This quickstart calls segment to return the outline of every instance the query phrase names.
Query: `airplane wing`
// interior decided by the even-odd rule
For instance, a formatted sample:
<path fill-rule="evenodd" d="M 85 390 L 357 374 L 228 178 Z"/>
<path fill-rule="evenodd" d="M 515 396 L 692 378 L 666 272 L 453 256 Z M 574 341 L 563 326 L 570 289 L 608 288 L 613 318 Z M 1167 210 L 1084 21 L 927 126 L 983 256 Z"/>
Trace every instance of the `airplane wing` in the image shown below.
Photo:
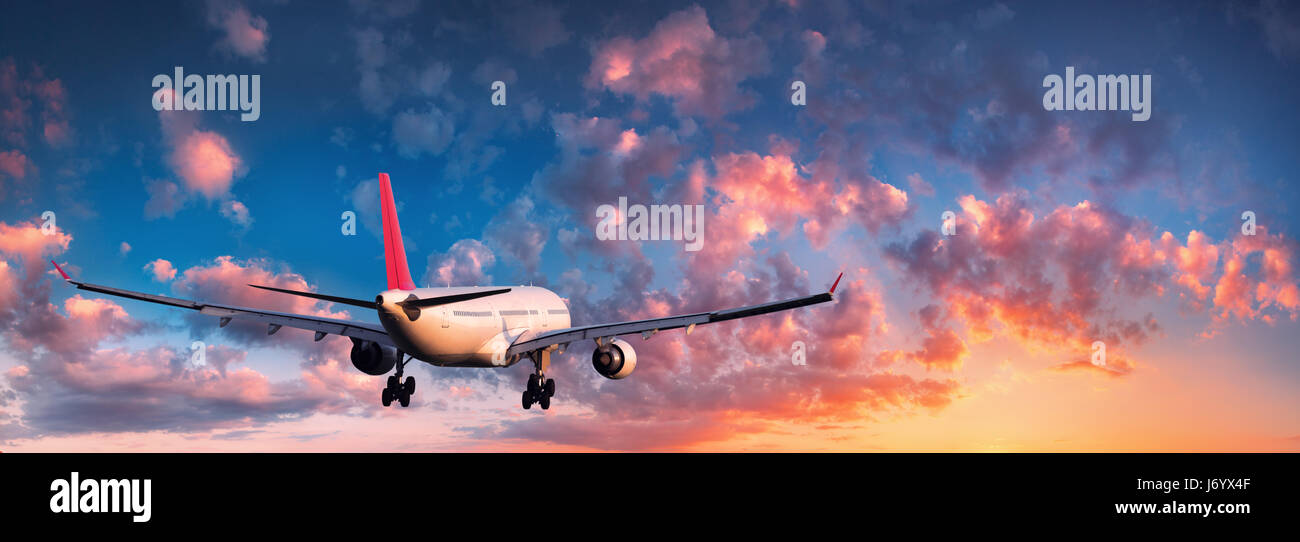
<path fill-rule="evenodd" d="M 51 261 L 64 280 L 80 289 L 105 294 L 194 310 L 220 318 L 219 324 L 222 328 L 234 319 L 245 320 L 268 324 L 268 335 L 273 334 L 283 326 L 314 331 L 314 340 L 319 341 L 330 333 L 356 339 L 371 341 L 384 345 L 394 346 L 382 325 L 262 310 L 210 303 L 202 303 L 193 301 L 137 292 L 71 280 L 58 264 Z"/>
<path fill-rule="evenodd" d="M 524 340 L 512 344 L 507 350 L 506 357 L 558 346 L 565 348 L 569 342 L 592 338 L 602 345 L 605 338 L 640 333 L 645 340 L 660 331 L 686 327 L 688 334 L 698 325 L 718 322 L 771 313 L 831 301 L 836 287 L 842 277 L 842 272 L 828 292 L 745 307 L 659 318 L 559 329 L 531 337 L 523 336 Z"/>

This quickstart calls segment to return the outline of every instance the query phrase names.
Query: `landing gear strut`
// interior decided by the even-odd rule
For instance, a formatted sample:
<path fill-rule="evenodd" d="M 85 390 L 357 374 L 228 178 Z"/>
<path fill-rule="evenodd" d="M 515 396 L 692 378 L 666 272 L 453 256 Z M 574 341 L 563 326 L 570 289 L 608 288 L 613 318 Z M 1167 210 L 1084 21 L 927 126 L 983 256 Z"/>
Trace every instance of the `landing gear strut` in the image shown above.
<path fill-rule="evenodd" d="M 521 402 L 523 409 L 530 409 L 533 404 L 539 404 L 543 410 L 549 409 L 551 397 L 555 395 L 555 380 L 545 377 L 545 373 L 549 366 L 549 352 L 545 350 L 529 354 L 535 364 L 536 373 L 529 375 L 527 387 L 522 394 Z"/>
<path fill-rule="evenodd" d="M 402 407 L 408 407 L 411 398 L 415 390 L 415 377 L 408 377 L 403 381 L 404 366 L 410 361 L 410 357 L 399 351 L 400 360 L 396 365 L 396 373 L 388 377 L 386 386 L 383 390 L 381 396 L 383 406 L 388 407 L 396 399 Z"/>

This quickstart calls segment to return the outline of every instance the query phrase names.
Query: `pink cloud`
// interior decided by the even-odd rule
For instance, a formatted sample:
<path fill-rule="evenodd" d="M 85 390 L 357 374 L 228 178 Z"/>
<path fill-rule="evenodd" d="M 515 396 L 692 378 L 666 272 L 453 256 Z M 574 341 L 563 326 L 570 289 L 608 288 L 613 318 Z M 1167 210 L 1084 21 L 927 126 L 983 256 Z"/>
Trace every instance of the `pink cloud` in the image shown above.
<path fill-rule="evenodd" d="M 837 183 L 835 178 L 808 178 L 791 156 L 777 149 L 767 156 L 751 152 L 720 155 L 712 160 L 717 173 L 710 180 L 698 179 L 692 182 L 706 182 L 717 194 L 713 201 L 716 212 L 706 224 L 706 249 L 696 256 L 696 265 L 704 265 L 716 269 L 729 266 L 739 257 L 752 252 L 749 243 L 775 232 L 784 237 L 794 232 L 797 224 L 803 220 L 802 231 L 814 247 L 821 248 L 827 244 L 833 231 L 848 221 L 854 221 L 873 233 L 886 225 L 898 223 L 910 211 L 906 192 L 869 176 Z"/>
<path fill-rule="evenodd" d="M 244 174 L 243 163 L 224 136 L 215 132 L 198 129 L 199 113 L 194 111 L 173 110 L 161 110 L 159 116 L 164 141 L 170 149 L 167 159 L 173 171 L 180 179 L 186 189 L 199 193 L 211 200 L 221 199 L 228 195 L 235 178 Z M 163 181 L 156 181 L 149 186 L 150 199 L 146 206 L 146 214 L 153 216 L 171 216 L 183 202 L 183 197 Z M 170 89 L 159 89 L 155 94 L 167 92 L 176 93 Z"/>
<path fill-rule="evenodd" d="M 114 344 L 151 327 L 131 317 L 123 306 L 112 300 L 78 294 L 64 300 L 60 307 L 50 301 L 49 282 L 41 280 L 47 257 L 62 253 L 71 237 L 40 236 L 39 227 L 30 224 L 0 225 L 0 338 L 22 364 L 5 371 L 4 380 L 22 402 L 5 426 L 6 438 L 25 438 L 66 434 L 157 431 L 200 432 L 220 428 L 245 428 L 321 412 L 349 415 L 370 415 L 375 411 L 373 378 L 356 372 L 346 360 L 347 341 L 337 338 L 319 343 L 305 341 L 307 357 L 298 378 L 277 382 L 250 368 L 234 366 L 246 360 L 246 352 L 223 344 L 207 345 L 205 364 L 196 364 L 188 345 L 178 348 L 162 345 L 138 349 Z M 282 295 L 267 296 L 243 285 L 248 282 L 307 290 L 303 280 L 290 272 L 272 273 L 263 262 L 242 263 L 225 256 L 210 265 L 187 269 L 173 290 L 200 293 L 202 297 L 301 313 L 346 317 L 346 313 L 333 313 L 309 300 Z M 17 257 L 30 276 L 20 281 L 12 264 Z"/>
<path fill-rule="evenodd" d="M 0 151 L 0 172 L 14 179 L 24 179 L 28 167 L 28 159 L 24 154 L 16 150 Z"/>
<path fill-rule="evenodd" d="M 258 307 L 285 312 L 308 314 L 325 317 L 346 318 L 347 312 L 334 312 L 317 306 L 319 302 L 308 298 L 277 293 L 248 287 L 249 283 L 310 292 L 312 288 L 301 275 L 289 271 L 277 272 L 270 270 L 271 262 L 261 259 L 238 261 L 231 256 L 219 256 L 208 265 L 193 266 L 179 273 L 180 277 L 173 285 L 173 291 L 200 299 L 224 302 L 241 306 Z"/>
<path fill-rule="evenodd" d="M 144 270 L 148 272 L 154 281 L 159 282 L 168 282 L 175 278 L 177 271 L 169 261 L 162 259 L 157 259 L 144 266 Z"/>
<path fill-rule="evenodd" d="M 0 221 L 0 252 L 22 257 L 30 273 L 39 273 L 45 269 L 45 261 L 48 257 L 61 253 L 67 249 L 72 239 L 71 235 L 57 229 L 52 230 L 48 236 L 42 230 L 42 224 L 35 222 L 12 225 Z"/>
<path fill-rule="evenodd" d="M 703 8 L 694 6 L 667 16 L 643 40 L 620 36 L 593 46 L 593 61 L 585 83 L 588 88 L 607 89 L 619 94 L 630 94 L 644 102 L 654 93 L 672 99 L 678 113 L 716 118 L 728 112 L 747 108 L 757 100 L 751 93 L 739 87 L 744 80 L 768 70 L 768 53 L 761 40 L 753 35 L 731 39 L 716 35 Z"/>
<path fill-rule="evenodd" d="M 67 94 L 62 82 L 58 79 L 37 82 L 33 86 L 33 93 L 40 99 L 44 106 L 42 113 L 42 134 L 46 142 L 52 146 L 62 146 L 70 140 L 71 134 L 71 128 L 67 116 Z"/>
<path fill-rule="evenodd" d="M 60 79 L 48 79 L 40 65 L 31 67 L 29 76 L 25 78 L 19 74 L 17 63 L 11 58 L 0 59 L 0 141 L 16 147 L 26 147 L 29 128 L 33 126 L 32 111 L 38 108 L 40 112 L 40 137 L 48 144 L 56 147 L 65 145 L 71 140 L 72 130 L 69 120 L 67 92 Z"/>
<path fill-rule="evenodd" d="M 924 196 L 931 197 L 935 196 L 935 191 L 932 185 L 928 182 L 918 173 L 913 173 L 907 176 L 907 180 L 913 192 Z"/>
<path fill-rule="evenodd" d="M 964 213 L 959 217 L 956 236 L 942 236 L 927 230 L 909 245 L 889 244 L 885 254 L 914 280 L 927 285 L 973 340 L 984 341 L 1004 332 L 1029 347 L 1069 356 L 1087 352 L 1094 341 L 1103 340 L 1116 355 L 1123 344 L 1140 343 L 1160 327 L 1151 316 L 1134 320 L 1114 315 L 1103 294 L 1110 291 L 1132 299 L 1158 291 L 1148 286 L 1168 279 L 1163 257 L 1153 255 L 1150 242 L 1140 243 L 1129 237 L 1137 230 L 1130 219 L 1086 201 L 1073 206 L 1060 206 L 1040 219 L 1015 195 L 1004 195 L 991 204 L 968 195 L 958 199 Z M 929 336 L 916 358 L 949 367 L 964 349 L 949 331 L 933 331 L 934 316 L 926 319 Z"/>
<path fill-rule="evenodd" d="M 18 293 L 19 279 L 15 277 L 12 269 L 7 261 L 0 260 L 0 313 L 7 312 L 13 309 L 19 297 Z"/>
<path fill-rule="evenodd" d="M 247 286 L 251 284 L 301 291 L 315 291 L 303 277 L 282 265 L 278 266 L 265 259 L 236 260 L 231 256 L 221 256 L 206 264 L 194 266 L 178 272 L 171 288 L 178 297 L 297 314 L 306 314 L 330 318 L 348 319 L 348 312 L 330 310 L 332 305 L 308 298 L 267 291 Z M 218 331 L 215 319 L 204 315 L 186 313 L 183 317 L 197 336 L 219 333 L 245 344 L 275 344 L 305 352 L 312 359 L 319 362 L 332 355 L 346 356 L 350 343 L 341 337 L 333 336 L 318 343 L 303 340 L 304 335 L 311 337 L 308 332 L 286 329 L 273 336 L 267 336 L 265 325 L 236 321 Z"/>
<path fill-rule="evenodd" d="M 228 193 L 235 176 L 241 165 L 239 157 L 235 155 L 226 139 L 219 134 L 197 130 L 184 136 L 176 142 L 170 160 L 173 168 L 189 189 L 195 190 L 210 199 L 216 199 Z"/>
<path fill-rule="evenodd" d="M 1233 317 L 1243 320 L 1269 317 L 1263 312 L 1270 307 L 1275 307 L 1294 320 L 1300 313 L 1300 291 L 1294 266 L 1296 243 L 1281 234 L 1270 235 L 1262 225 L 1254 236 L 1239 236 L 1225 247 L 1224 270 L 1214 288 L 1215 321 L 1221 323 Z M 1248 260 L 1256 256 L 1260 263 L 1260 277 L 1251 277 L 1246 272 Z"/>
<path fill-rule="evenodd" d="M 58 313 L 54 304 L 47 302 L 34 304 L 22 309 L 25 313 L 14 320 L 13 325 L 4 335 L 10 345 L 20 351 L 31 355 L 39 346 L 54 354 L 67 355 L 90 351 L 93 347 L 103 341 L 119 339 L 143 330 L 145 325 L 130 317 L 120 305 L 110 301 L 94 298 L 84 298 L 79 294 L 64 300 L 64 316 Z"/>
<path fill-rule="evenodd" d="M 266 49 L 270 38 L 269 25 L 263 17 L 252 15 L 243 4 L 235 0 L 208 0 L 207 21 L 210 26 L 221 31 L 224 35 L 217 45 L 219 49 L 258 62 L 264 62 L 266 58 Z"/>

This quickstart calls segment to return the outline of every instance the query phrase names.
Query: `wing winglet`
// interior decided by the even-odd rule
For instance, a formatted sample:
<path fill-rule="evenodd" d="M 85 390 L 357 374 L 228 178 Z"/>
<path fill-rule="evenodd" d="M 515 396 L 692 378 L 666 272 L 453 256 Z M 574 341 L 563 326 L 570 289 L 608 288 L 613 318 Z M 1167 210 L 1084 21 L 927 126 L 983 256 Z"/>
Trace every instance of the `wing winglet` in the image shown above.
<path fill-rule="evenodd" d="M 841 272 L 831 287 L 829 291 L 832 295 L 835 291 L 843 275 L 843 273 Z"/>
<path fill-rule="evenodd" d="M 51 259 L 51 262 L 55 268 L 59 273 L 65 281 L 71 281 L 69 276 L 64 271 L 58 263 Z"/>

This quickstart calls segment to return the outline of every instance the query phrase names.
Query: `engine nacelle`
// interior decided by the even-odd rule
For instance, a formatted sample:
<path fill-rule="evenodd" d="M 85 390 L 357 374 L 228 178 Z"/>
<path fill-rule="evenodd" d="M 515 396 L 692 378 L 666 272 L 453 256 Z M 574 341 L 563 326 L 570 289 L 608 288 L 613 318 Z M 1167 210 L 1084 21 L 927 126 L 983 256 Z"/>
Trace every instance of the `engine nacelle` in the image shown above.
<path fill-rule="evenodd" d="M 632 373 L 636 365 L 636 353 L 630 344 L 620 339 L 613 339 L 610 343 L 597 349 L 593 352 L 592 361 L 593 366 L 598 373 L 608 379 L 624 379 Z"/>
<path fill-rule="evenodd" d="M 354 339 L 351 351 L 351 360 L 355 368 L 366 374 L 377 376 L 386 374 L 393 369 L 397 361 L 398 355 L 397 349 L 390 346 L 384 346 L 374 342 Z"/>

